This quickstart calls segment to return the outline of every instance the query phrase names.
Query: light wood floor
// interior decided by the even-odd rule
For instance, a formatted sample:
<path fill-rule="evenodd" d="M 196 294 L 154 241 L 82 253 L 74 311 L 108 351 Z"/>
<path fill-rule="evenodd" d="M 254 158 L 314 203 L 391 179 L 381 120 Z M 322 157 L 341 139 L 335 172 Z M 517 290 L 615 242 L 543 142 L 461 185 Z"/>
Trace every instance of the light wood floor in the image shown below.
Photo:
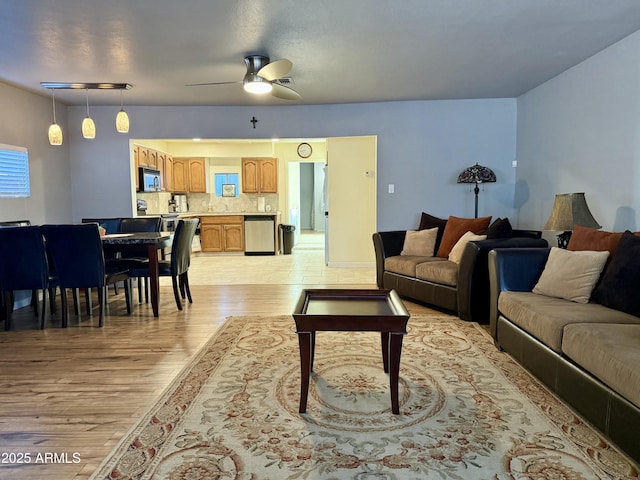
<path fill-rule="evenodd" d="M 190 272 L 194 303 L 186 306 L 182 313 L 176 309 L 171 287 L 161 286 L 160 318 L 154 319 L 149 305 L 136 303 L 133 314 L 127 316 L 122 295 L 110 297 L 110 314 L 105 320 L 105 328 L 97 328 L 97 317 L 70 318 L 70 328 L 60 329 L 59 318 L 51 318 L 45 331 L 38 330 L 36 320 L 28 307 L 15 313 L 13 331 L 0 333 L 0 479 L 86 479 L 120 439 L 229 315 L 269 315 L 290 314 L 302 289 L 316 287 L 375 288 L 375 275 L 372 269 L 329 269 L 324 266 L 322 251 L 311 249 L 275 257 L 236 257 L 204 256 L 194 258 Z M 39 454 L 57 454 L 57 463 L 36 463 Z M 431 312 L 427 307 L 404 302 L 412 314 Z M 31 463 L 17 464 L 20 455 L 29 455 Z"/>

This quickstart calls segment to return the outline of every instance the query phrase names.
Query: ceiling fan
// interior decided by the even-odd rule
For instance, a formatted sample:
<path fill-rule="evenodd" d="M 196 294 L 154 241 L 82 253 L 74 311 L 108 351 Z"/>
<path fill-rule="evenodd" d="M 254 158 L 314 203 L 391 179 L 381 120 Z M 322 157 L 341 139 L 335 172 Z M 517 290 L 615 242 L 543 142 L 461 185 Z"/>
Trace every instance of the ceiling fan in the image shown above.
<path fill-rule="evenodd" d="M 290 71 L 292 67 L 292 62 L 287 59 L 282 59 L 271 62 L 268 57 L 260 55 L 251 55 L 244 58 L 247 70 L 245 75 L 242 81 L 214 82 L 194 84 L 190 84 L 186 86 L 205 86 L 209 85 L 242 84 L 245 91 L 255 94 L 262 94 L 269 93 L 273 96 L 281 99 L 290 100 L 297 100 L 302 97 L 294 90 L 279 83 L 278 80 L 284 78 Z"/>

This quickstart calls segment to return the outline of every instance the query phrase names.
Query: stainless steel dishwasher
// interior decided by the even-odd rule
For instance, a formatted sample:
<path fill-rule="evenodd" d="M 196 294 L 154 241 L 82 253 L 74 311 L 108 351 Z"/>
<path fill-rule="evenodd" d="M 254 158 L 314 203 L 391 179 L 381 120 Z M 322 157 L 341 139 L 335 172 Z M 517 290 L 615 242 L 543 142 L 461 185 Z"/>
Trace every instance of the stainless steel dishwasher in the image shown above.
<path fill-rule="evenodd" d="M 246 215 L 244 222 L 245 248 L 245 255 L 275 255 L 275 224 L 274 217 L 269 215 L 261 216 L 256 216 Z"/>

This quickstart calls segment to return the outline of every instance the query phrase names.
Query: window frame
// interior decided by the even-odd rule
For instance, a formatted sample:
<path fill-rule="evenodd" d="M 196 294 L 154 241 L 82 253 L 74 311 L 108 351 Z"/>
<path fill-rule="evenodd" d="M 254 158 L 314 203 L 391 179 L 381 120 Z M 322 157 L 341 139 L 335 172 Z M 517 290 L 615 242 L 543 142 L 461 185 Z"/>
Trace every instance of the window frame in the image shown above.
<path fill-rule="evenodd" d="M 0 144 L 0 198 L 30 198 L 30 183 L 29 160 L 28 149 L 24 147 L 5 144 Z"/>

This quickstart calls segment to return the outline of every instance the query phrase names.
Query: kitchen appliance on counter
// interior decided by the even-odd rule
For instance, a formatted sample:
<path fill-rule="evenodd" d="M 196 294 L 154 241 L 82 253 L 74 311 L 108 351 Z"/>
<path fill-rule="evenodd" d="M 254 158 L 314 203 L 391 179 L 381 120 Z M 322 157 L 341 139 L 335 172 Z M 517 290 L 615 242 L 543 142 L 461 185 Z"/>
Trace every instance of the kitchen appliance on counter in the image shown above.
<path fill-rule="evenodd" d="M 139 170 L 139 192 L 157 192 L 161 191 L 160 171 L 141 167 Z"/>
<path fill-rule="evenodd" d="M 275 224 L 273 216 L 256 216 L 246 215 L 244 219 L 245 251 L 245 255 L 275 255 Z"/>
<path fill-rule="evenodd" d="M 173 195 L 173 199 L 172 199 L 174 203 L 175 212 L 180 213 L 187 213 L 188 209 L 187 196 L 182 194 L 177 194 L 179 195 Z"/>
<path fill-rule="evenodd" d="M 142 199 L 137 199 L 136 204 L 137 202 L 137 214 L 138 216 L 142 215 L 146 215 L 148 204 L 147 206 L 147 201 Z"/>

